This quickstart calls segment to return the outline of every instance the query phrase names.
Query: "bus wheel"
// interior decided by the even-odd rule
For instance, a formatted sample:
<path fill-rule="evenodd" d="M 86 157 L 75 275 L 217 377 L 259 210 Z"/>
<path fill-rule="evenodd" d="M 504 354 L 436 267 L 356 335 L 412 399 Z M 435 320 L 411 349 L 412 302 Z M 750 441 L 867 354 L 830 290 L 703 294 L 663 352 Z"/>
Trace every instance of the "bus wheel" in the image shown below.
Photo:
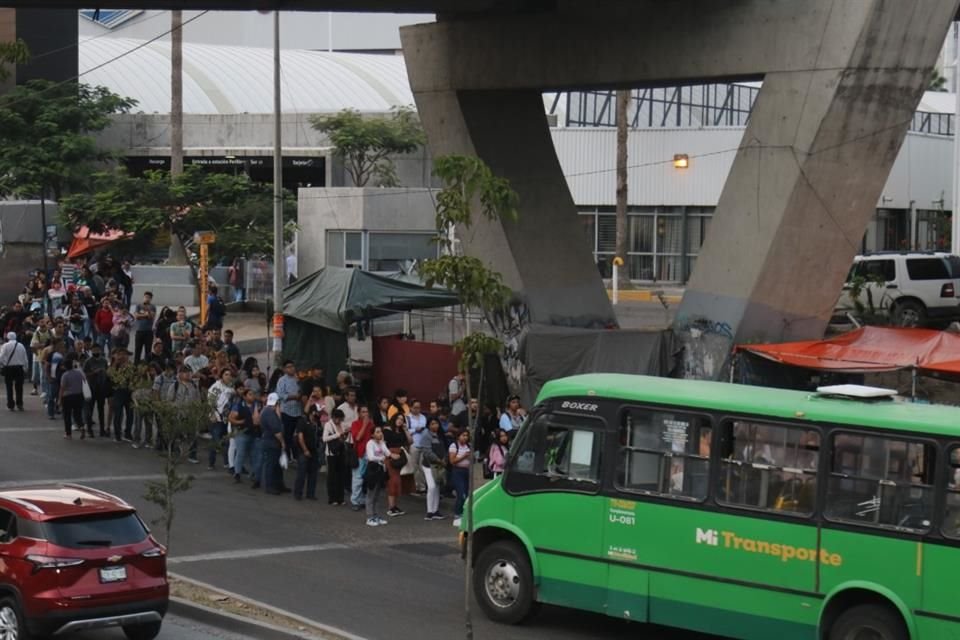
<path fill-rule="evenodd" d="M 484 548 L 479 555 L 474 567 L 473 580 L 475 595 L 481 607 L 488 617 L 497 622 L 508 624 L 519 624 L 531 613 L 533 602 L 533 578 L 529 560 L 524 550 L 514 543 L 506 541 L 497 541 Z"/>
<path fill-rule="evenodd" d="M 899 615 L 888 607 L 872 604 L 865 604 L 850 608 L 840 615 L 832 626 L 829 633 L 829 640 L 909 640 L 909 636 L 902 619 Z"/>

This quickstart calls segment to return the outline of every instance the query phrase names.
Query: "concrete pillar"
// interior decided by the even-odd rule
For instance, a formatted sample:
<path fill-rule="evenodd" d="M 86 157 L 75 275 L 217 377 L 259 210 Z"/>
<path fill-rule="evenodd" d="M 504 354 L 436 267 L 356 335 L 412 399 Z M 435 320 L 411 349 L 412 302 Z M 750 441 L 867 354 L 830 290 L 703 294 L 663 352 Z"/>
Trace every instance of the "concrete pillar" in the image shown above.
<path fill-rule="evenodd" d="M 817 64 L 814 69 L 767 73 L 739 151 L 723 191 L 712 225 L 678 313 L 675 326 L 687 340 L 687 372 L 698 377 L 720 377 L 726 354 L 734 341 L 787 341 L 821 337 L 831 315 L 844 277 L 861 246 L 861 240 L 925 87 L 956 6 L 956 1 L 859 2 L 859 19 L 841 29 L 829 25 L 819 46 L 848 51 L 848 61 L 839 69 Z M 703 341 L 704 332 L 721 340 Z"/>

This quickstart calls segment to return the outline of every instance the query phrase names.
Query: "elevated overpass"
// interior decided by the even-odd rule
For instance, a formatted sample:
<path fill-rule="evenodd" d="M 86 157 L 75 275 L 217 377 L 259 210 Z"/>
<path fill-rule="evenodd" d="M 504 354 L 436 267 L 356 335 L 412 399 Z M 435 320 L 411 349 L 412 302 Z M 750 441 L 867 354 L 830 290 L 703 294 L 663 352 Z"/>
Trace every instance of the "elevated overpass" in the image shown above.
<path fill-rule="evenodd" d="M 437 23 L 407 27 L 400 31 L 411 85 L 433 154 L 477 154 L 511 182 L 522 198 L 518 222 L 480 224 L 464 241 L 465 250 L 502 270 L 509 284 L 525 294 L 533 321 L 567 326 L 602 326 L 615 320 L 579 225 L 575 208 L 548 133 L 541 91 L 561 89 L 635 87 L 763 78 L 763 84 L 724 189 L 677 317 L 676 328 L 694 337 L 723 326 L 712 341 L 690 340 L 691 373 L 703 377 L 718 376 L 732 341 L 806 339 L 820 335 L 929 78 L 960 0 L 631 0 L 139 0 L 0 0 L 11 7 L 190 8 L 434 12 Z"/>

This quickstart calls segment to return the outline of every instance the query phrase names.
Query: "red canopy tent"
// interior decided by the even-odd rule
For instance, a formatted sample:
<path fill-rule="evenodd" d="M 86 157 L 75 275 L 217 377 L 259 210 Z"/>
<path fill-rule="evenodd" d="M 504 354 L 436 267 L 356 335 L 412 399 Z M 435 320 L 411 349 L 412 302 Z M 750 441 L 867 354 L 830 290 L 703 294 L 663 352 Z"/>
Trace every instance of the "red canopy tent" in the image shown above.
<path fill-rule="evenodd" d="M 913 368 L 921 372 L 960 375 L 960 336 L 940 331 L 923 329 L 874 327 L 866 326 L 828 340 L 795 342 L 775 344 L 745 344 L 736 346 L 736 350 L 755 354 L 773 361 L 793 366 L 824 371 L 851 373 L 879 372 Z"/>
<path fill-rule="evenodd" d="M 113 230 L 103 234 L 92 234 L 87 226 L 81 226 L 74 234 L 67 257 L 71 259 L 81 256 L 120 240 L 125 239 L 132 238 L 133 234 L 118 230 Z"/>

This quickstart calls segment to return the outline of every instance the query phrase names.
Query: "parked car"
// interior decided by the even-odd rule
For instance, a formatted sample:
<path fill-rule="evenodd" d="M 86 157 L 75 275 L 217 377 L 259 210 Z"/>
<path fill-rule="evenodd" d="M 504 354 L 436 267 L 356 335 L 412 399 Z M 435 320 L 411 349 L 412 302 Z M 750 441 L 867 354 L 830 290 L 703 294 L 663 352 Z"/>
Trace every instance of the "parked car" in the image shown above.
<path fill-rule="evenodd" d="M 168 606 L 169 592 L 166 569 L 166 550 L 153 537 L 133 507 L 115 496 L 93 489 L 76 485 L 55 485 L 0 490 L 0 638 L 44 637 L 107 627 L 121 627 L 129 640 L 151 640 L 157 636 Z"/>
<path fill-rule="evenodd" d="M 854 295 L 860 287 L 858 298 L 863 308 L 870 309 L 870 300 L 877 313 L 888 314 L 892 324 L 908 327 L 921 327 L 932 321 L 949 321 L 960 319 L 960 257 L 938 252 L 883 252 L 856 256 L 834 313 L 841 315 L 858 313 Z"/>

